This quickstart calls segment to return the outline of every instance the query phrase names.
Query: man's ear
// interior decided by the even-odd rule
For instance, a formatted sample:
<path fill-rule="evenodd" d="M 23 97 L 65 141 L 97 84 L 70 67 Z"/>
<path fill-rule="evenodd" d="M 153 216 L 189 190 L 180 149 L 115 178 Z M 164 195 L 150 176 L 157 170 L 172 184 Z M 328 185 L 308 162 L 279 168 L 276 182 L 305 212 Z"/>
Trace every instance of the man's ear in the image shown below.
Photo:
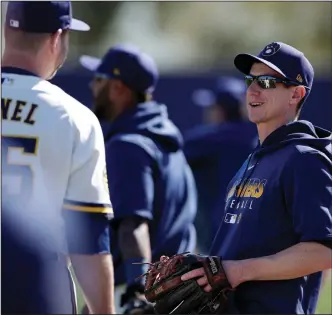
<path fill-rule="evenodd" d="M 56 32 L 51 35 L 50 44 L 51 42 L 51 49 L 52 53 L 56 52 L 57 49 L 60 44 L 62 32 L 61 28 L 60 30 L 59 28 Z"/>
<path fill-rule="evenodd" d="M 290 101 L 290 105 L 297 105 L 300 101 L 306 94 L 306 90 L 304 86 L 296 86 L 293 90 L 292 96 Z"/>

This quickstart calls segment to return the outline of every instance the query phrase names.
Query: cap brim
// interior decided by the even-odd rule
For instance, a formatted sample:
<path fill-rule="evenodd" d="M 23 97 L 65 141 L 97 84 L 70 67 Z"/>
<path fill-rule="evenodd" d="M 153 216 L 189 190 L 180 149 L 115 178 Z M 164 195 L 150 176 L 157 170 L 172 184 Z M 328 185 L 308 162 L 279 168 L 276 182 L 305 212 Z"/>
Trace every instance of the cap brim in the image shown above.
<path fill-rule="evenodd" d="M 238 70 L 247 75 L 251 74 L 250 73 L 251 68 L 254 63 L 260 62 L 266 65 L 283 76 L 287 77 L 283 72 L 283 71 L 276 66 L 270 62 L 266 60 L 250 54 L 240 54 L 236 56 L 234 60 L 234 64 Z"/>
<path fill-rule="evenodd" d="M 79 31 L 88 31 L 90 30 L 90 26 L 86 23 L 80 20 L 72 18 L 70 27 L 68 27 L 72 30 Z"/>
<path fill-rule="evenodd" d="M 87 69 L 91 71 L 96 71 L 96 70 L 99 66 L 101 62 L 101 59 L 95 57 L 84 55 L 80 57 L 79 61 L 82 66 Z"/>

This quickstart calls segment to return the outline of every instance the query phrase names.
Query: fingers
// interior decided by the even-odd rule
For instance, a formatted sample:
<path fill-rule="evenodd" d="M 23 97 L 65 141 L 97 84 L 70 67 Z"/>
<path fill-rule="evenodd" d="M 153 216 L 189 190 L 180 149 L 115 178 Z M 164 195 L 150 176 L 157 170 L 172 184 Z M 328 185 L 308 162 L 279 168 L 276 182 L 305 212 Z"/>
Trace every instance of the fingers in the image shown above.
<path fill-rule="evenodd" d="M 203 277 L 198 279 L 197 282 L 200 286 L 204 286 L 208 284 L 208 281 L 206 276 Z"/>
<path fill-rule="evenodd" d="M 197 283 L 201 286 L 202 286 L 205 292 L 210 292 L 212 291 L 212 287 L 209 285 L 208 280 L 205 274 L 204 268 L 200 268 L 191 271 L 183 275 L 182 274 L 181 280 L 184 281 L 194 278 L 198 278 L 199 276 L 199 279 L 197 279 Z"/>
<path fill-rule="evenodd" d="M 211 292 L 212 291 L 212 287 L 208 284 L 204 287 L 204 291 L 207 292 Z"/>
<path fill-rule="evenodd" d="M 210 292 L 212 291 L 212 287 L 209 284 L 207 277 L 204 274 L 204 276 L 196 280 L 197 283 L 202 287 L 205 292 Z M 182 277 L 188 275 L 188 277 L 190 273 L 194 273 L 192 272 L 197 270 L 199 269 L 196 269 L 183 275 L 181 278 L 182 280 Z M 192 277 L 189 279 L 194 278 L 196 277 Z"/>
<path fill-rule="evenodd" d="M 181 276 L 181 280 L 184 281 L 194 278 L 201 277 L 201 276 L 205 276 L 205 272 L 203 267 L 201 268 L 195 269 L 187 273 L 186 273 Z"/>
<path fill-rule="evenodd" d="M 208 280 L 206 276 L 203 277 L 198 279 L 197 282 L 199 285 L 205 287 L 203 288 L 205 292 L 211 292 L 212 288 L 208 282 Z"/>

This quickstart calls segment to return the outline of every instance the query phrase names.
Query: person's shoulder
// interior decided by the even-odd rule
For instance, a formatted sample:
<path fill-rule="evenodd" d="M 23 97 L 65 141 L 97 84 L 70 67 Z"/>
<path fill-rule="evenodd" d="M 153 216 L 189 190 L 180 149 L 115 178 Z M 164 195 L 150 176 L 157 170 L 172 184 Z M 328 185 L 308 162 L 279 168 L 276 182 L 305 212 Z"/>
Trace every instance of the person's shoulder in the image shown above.
<path fill-rule="evenodd" d="M 43 83 L 44 84 L 43 89 L 48 95 L 48 102 L 59 110 L 65 113 L 70 121 L 75 125 L 80 127 L 84 127 L 91 126 L 101 128 L 98 120 L 94 113 L 86 106 L 67 93 L 59 87 L 45 80 Z"/>
<path fill-rule="evenodd" d="M 327 147 L 327 151 L 308 145 L 302 144 L 298 144 L 290 147 L 290 152 L 287 163 L 289 168 L 296 168 L 300 169 L 315 168 L 324 169 L 328 168 L 332 172 L 332 156 Z"/>
<path fill-rule="evenodd" d="M 67 93 L 59 87 L 49 82 L 49 90 L 54 97 L 58 99 L 59 103 L 60 106 L 64 107 L 69 114 L 84 118 L 87 116 L 89 118 L 93 116 L 94 117 L 95 117 L 94 113 L 86 106 Z"/>
<path fill-rule="evenodd" d="M 318 158 L 322 158 L 332 162 L 332 132 L 330 131 L 314 125 L 308 121 L 302 120 L 297 122 L 297 124 L 293 124 L 293 135 L 291 135 L 290 140 L 292 145 L 288 146 L 291 150 L 291 158 L 294 160 L 314 160 Z"/>
<path fill-rule="evenodd" d="M 150 138 L 143 135 L 133 133 L 131 134 L 119 134 L 113 137 L 108 141 L 107 146 L 107 151 L 117 154 L 117 152 L 125 152 L 130 155 L 133 160 L 139 156 L 144 156 L 148 155 L 151 158 L 155 158 L 158 151 L 156 146 Z"/>

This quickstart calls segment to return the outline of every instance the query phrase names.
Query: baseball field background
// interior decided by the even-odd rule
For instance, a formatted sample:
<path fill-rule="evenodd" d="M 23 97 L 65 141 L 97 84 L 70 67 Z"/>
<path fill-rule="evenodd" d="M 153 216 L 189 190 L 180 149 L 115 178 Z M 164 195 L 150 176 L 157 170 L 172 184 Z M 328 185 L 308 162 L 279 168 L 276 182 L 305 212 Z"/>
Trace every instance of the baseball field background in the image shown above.
<path fill-rule="evenodd" d="M 129 43 L 139 46 L 155 59 L 162 75 L 167 77 L 157 88 L 158 97 L 168 105 L 170 114 L 181 130 L 192 127 L 201 120 L 201 112 L 192 105 L 191 93 L 193 86 L 201 84 L 209 84 L 200 78 L 212 75 L 221 75 L 234 71 L 233 58 L 237 53 L 246 51 L 256 53 L 270 41 L 282 41 L 295 46 L 304 51 L 314 66 L 316 80 L 322 80 L 314 86 L 311 102 L 304 111 L 305 118 L 309 117 L 315 123 L 331 130 L 332 126 L 326 117 L 331 117 L 332 111 L 325 105 L 325 100 L 332 100 L 332 90 L 326 87 L 332 83 L 332 3 L 324 2 L 267 2 L 249 2 L 151 2 L 103 2 L 73 2 L 73 14 L 91 24 L 91 31 L 84 34 L 73 33 L 68 60 L 57 83 L 85 104 L 90 98 L 87 86 L 88 78 L 79 85 L 78 59 L 81 54 L 90 54 L 100 58 L 111 45 L 118 43 Z M 325 279 L 316 314 L 332 314 L 332 297 L 331 274 Z M 79 286 L 77 286 L 79 310 L 82 306 L 83 300 Z M 191 116 L 181 114 L 178 104 L 182 106 L 182 112 L 187 112 L 191 107 Z M 174 86 L 179 87 L 175 97 Z M 193 77 L 200 77 L 195 81 L 190 79 Z M 70 71 L 74 72 L 73 77 L 69 76 Z M 76 82 L 74 87 L 71 82 Z"/>
<path fill-rule="evenodd" d="M 332 57 L 332 2 L 300 2 L 296 1 L 262 2 L 255 1 L 233 2 L 179 2 L 93 1 L 74 1 L 73 12 L 76 17 L 85 21 L 92 27 L 90 32 L 73 32 L 70 36 L 70 50 L 67 62 L 56 77 L 55 82 L 67 92 L 88 106 L 91 101 L 91 94 L 88 88 L 88 78 L 83 78 L 78 61 L 80 55 L 85 54 L 101 57 L 110 46 L 119 43 L 129 43 L 139 46 L 156 60 L 162 77 L 164 77 L 156 91 L 159 99 L 168 105 L 170 115 L 181 130 L 193 127 L 202 121 L 202 111 L 193 105 L 192 90 L 197 87 L 207 88 L 213 81 L 206 79 L 211 76 L 235 73 L 233 61 L 235 55 L 240 52 L 258 53 L 265 45 L 273 41 L 282 41 L 292 45 L 305 52 L 315 68 L 315 82 L 308 106 L 304 108 L 304 118 L 308 118 L 318 125 L 331 130 L 332 106 L 325 106 L 327 101 L 332 99 Z M 330 274 L 324 281 L 316 314 L 332 314 L 332 279 Z M 79 311 L 82 308 L 84 301 L 80 287 L 76 284 Z M 2 20 L 6 12 L 6 2 L 2 2 Z"/>

